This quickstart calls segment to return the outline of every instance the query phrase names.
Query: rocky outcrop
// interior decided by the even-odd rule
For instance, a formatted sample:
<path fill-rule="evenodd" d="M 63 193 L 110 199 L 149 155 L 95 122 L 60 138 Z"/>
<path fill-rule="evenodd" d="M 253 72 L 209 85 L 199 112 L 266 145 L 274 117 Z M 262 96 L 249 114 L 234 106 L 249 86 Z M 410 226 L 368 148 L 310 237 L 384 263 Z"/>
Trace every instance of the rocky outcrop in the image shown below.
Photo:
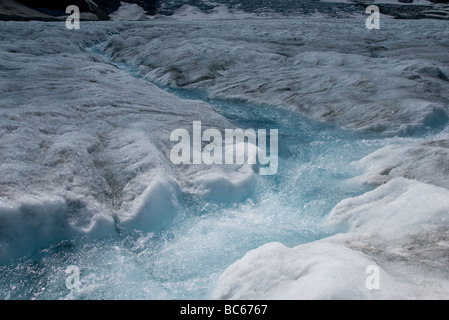
<path fill-rule="evenodd" d="M 75 5 L 80 8 L 82 20 L 110 20 L 110 15 L 119 9 L 122 3 L 138 4 L 147 15 L 162 15 L 169 16 L 174 14 L 184 6 L 195 7 L 205 14 L 213 12 L 217 6 L 226 7 L 231 11 L 235 10 L 259 14 L 267 14 L 274 13 L 284 15 L 309 15 L 319 12 L 334 17 L 342 16 L 363 10 L 367 5 L 375 3 L 380 8 L 382 13 L 401 19 L 420 19 L 424 18 L 449 19 L 449 11 L 446 4 L 449 0 L 429 0 L 427 5 L 409 5 L 417 1 L 411 0 L 397 0 L 397 3 L 378 3 L 372 0 L 345 0 L 329 2 L 325 0 L 266 0 L 262 1 L 256 0 L 215 0 L 211 2 L 204 0 L 61 0 L 57 2 L 49 0 L 2 0 L 0 4 L 0 20 L 60 20 L 64 18 L 66 8 L 70 5 Z"/>
<path fill-rule="evenodd" d="M 13 0 L 2 0 L 0 3 L 0 20 L 42 20 L 55 20 L 55 18 L 51 16 L 38 11 L 32 9 L 17 2 Z"/>
<path fill-rule="evenodd" d="M 0 20 L 54 20 L 65 15 L 66 8 L 70 5 L 74 5 L 78 6 L 81 12 L 85 14 L 90 14 L 81 17 L 92 17 L 99 20 L 110 20 L 109 15 L 120 8 L 121 2 L 134 3 L 140 6 L 150 15 L 154 15 L 157 11 L 157 4 L 158 0 L 74 0 L 61 0 L 56 2 L 49 0 L 3 0 L 0 4 Z"/>

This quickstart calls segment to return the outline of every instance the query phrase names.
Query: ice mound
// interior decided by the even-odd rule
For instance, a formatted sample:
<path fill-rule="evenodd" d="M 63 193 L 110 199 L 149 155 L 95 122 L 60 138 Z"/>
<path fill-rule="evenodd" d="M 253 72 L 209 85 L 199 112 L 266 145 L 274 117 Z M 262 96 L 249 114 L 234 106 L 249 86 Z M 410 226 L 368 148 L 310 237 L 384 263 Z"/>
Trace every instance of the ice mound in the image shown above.
<path fill-rule="evenodd" d="M 389 286 L 381 291 L 368 291 L 365 286 L 367 266 L 376 264 L 368 256 L 339 244 L 322 241 L 292 248 L 288 248 L 279 243 L 270 243 L 248 253 L 225 271 L 219 279 L 217 288 L 214 292 L 212 297 L 216 299 L 229 299 L 233 300 L 244 299 L 356 299 L 391 298 L 399 298 L 400 295 L 388 291 L 398 283 L 382 269 L 381 276 Z"/>
<path fill-rule="evenodd" d="M 169 167 L 169 160 L 162 149 L 158 148 L 154 141 L 154 136 L 146 132 L 145 125 L 134 122 L 132 128 L 123 128 L 112 130 L 108 137 L 104 137 L 103 146 L 94 152 L 96 165 L 102 171 L 112 196 L 111 203 L 113 211 L 119 225 L 128 228 L 143 230 L 155 230 L 167 223 L 175 217 L 177 212 L 181 207 L 181 188 L 177 180 L 174 176 L 175 172 Z"/>
<path fill-rule="evenodd" d="M 193 177 L 191 194 L 200 194 L 206 199 L 210 201 L 227 202 L 238 202 L 250 196 L 255 188 L 256 182 L 256 175 L 252 168 L 248 165 L 244 165 L 239 169 L 235 171 L 226 170 L 222 168 L 218 168 L 211 170 L 206 170 Z"/>
<path fill-rule="evenodd" d="M 124 201 L 121 207 L 121 211 L 119 224 L 123 227 L 147 231 L 151 231 L 163 227 L 174 218 L 181 206 L 181 189 L 177 181 L 162 174 L 151 177 L 149 184 L 143 192 L 136 192 L 135 194 L 139 195 L 135 200 L 128 203 Z M 134 198 L 134 194 L 128 191 L 128 195 Z"/>
<path fill-rule="evenodd" d="M 331 224 L 336 225 L 337 229 L 345 229 L 349 232 L 355 232 L 374 233 L 380 236 L 378 240 L 391 240 L 418 233 L 423 232 L 431 225 L 445 227 L 449 221 L 448 211 L 449 205 L 449 190 L 403 178 L 396 178 L 388 183 L 359 197 L 343 200 L 331 212 L 329 218 Z"/>
<path fill-rule="evenodd" d="M 76 223 L 81 219 L 85 219 L 87 217 L 77 216 L 76 206 L 81 202 L 69 201 L 59 196 L 49 196 L 51 195 L 39 196 L 24 195 L 14 200 L 7 200 L 0 198 L 0 224 L 1 228 L 0 247 L 0 261 L 2 261 L 22 255 L 52 244 L 71 236 L 75 235 L 91 233 L 97 236 L 105 235 L 113 226 L 113 220 L 109 217 L 105 215 L 99 214 L 89 221 L 87 228 L 83 230 L 77 229 Z"/>
<path fill-rule="evenodd" d="M 10 258 L 13 250 L 21 255 L 25 252 L 32 246 L 48 245 L 51 242 L 67 236 L 70 232 L 70 228 L 67 222 L 67 208 L 64 200 L 58 197 L 43 199 L 39 199 L 29 196 L 25 196 L 14 202 L 0 199 L 0 224 L 1 228 L 0 249 L 0 258 Z"/>
<path fill-rule="evenodd" d="M 447 297 L 449 283 L 447 279 L 449 210 L 449 190 L 402 178 L 396 178 L 388 183 L 359 197 L 344 200 L 334 208 L 328 217 L 330 223 L 343 233 L 315 242 L 291 248 L 287 248 L 277 243 L 271 243 L 258 248 L 246 254 L 243 258 L 232 265 L 222 274 L 217 284 L 213 297 L 220 299 L 376 299 L 437 298 Z M 364 285 L 368 276 L 366 269 L 374 264 L 380 268 L 380 286 L 378 290 L 371 290 Z"/>
<path fill-rule="evenodd" d="M 356 168 L 365 173 L 352 181 L 377 185 L 383 184 L 396 177 L 405 177 L 411 179 L 415 179 L 420 181 L 449 189 L 449 144 L 448 140 L 438 140 L 440 141 L 423 142 L 418 144 L 400 145 L 394 145 L 383 148 L 352 164 Z"/>

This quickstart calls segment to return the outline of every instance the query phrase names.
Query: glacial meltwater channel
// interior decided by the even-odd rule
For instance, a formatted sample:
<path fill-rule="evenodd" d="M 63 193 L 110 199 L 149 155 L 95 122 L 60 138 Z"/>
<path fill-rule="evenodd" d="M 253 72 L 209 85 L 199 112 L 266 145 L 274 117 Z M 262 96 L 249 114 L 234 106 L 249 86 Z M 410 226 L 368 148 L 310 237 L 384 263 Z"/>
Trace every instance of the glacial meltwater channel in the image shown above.
<path fill-rule="evenodd" d="M 166 89 L 184 99 L 200 99 L 211 104 L 234 124 L 240 128 L 279 129 L 279 170 L 274 176 L 258 176 L 256 189 L 251 196 L 237 203 L 215 203 L 185 195 L 183 209 L 169 229 L 154 233 L 145 233 L 140 231 L 124 230 L 106 239 L 93 239 L 87 236 L 68 239 L 31 255 L 12 261 L 8 265 L 0 266 L 0 299 L 208 299 L 220 274 L 229 266 L 249 251 L 269 242 L 277 241 L 291 247 L 316 240 L 333 234 L 334 230 L 328 228 L 323 219 L 337 203 L 346 198 L 367 192 L 370 188 L 353 183 L 348 179 L 359 174 L 350 165 L 351 161 L 358 160 L 385 145 L 409 142 L 420 138 L 402 138 L 381 136 L 342 129 L 336 126 L 315 121 L 295 112 L 272 107 L 238 102 L 209 99 L 205 92 L 181 89 Z M 80 268 L 80 289 L 68 290 L 65 284 L 66 278 L 65 270 L 70 264 Z M 137 72 L 128 66 L 118 65 L 123 71 L 138 76 Z"/>

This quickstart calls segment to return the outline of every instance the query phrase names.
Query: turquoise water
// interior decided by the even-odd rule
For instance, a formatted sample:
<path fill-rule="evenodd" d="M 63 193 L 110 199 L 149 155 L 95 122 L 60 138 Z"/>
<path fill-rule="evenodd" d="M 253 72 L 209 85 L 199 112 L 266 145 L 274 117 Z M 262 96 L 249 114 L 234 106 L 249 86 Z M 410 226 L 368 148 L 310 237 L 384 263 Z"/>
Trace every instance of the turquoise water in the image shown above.
<path fill-rule="evenodd" d="M 278 241 L 289 247 L 309 242 L 334 234 L 333 230 L 326 225 L 324 218 L 340 200 L 367 192 L 371 188 L 354 184 L 347 180 L 359 174 L 349 164 L 363 157 L 385 145 L 406 142 L 408 138 L 389 138 L 348 130 L 312 120 L 298 113 L 268 106 L 254 105 L 240 101 L 211 100 L 205 92 L 181 89 L 165 88 L 183 99 L 200 99 L 209 103 L 239 128 L 279 129 L 279 168 L 277 174 L 272 176 L 258 176 L 256 188 L 250 196 L 240 202 L 214 203 L 185 193 L 183 209 L 169 228 L 156 233 L 147 233 L 131 230 L 118 230 L 116 234 L 104 239 L 92 239 L 88 237 L 78 237 L 66 240 L 51 247 L 0 267 L 0 299 L 208 299 L 219 276 L 226 268 L 250 250 L 272 241 Z M 80 268 L 80 289 L 69 291 L 65 285 L 65 270 L 71 264 Z M 124 71 L 141 77 L 128 66 L 120 66 Z"/>

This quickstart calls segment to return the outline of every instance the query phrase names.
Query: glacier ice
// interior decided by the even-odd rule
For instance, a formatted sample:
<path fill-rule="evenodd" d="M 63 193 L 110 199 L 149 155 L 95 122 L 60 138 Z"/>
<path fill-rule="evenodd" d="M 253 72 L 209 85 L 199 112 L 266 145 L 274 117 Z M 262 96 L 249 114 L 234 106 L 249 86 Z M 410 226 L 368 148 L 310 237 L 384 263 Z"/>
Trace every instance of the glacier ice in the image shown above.
<path fill-rule="evenodd" d="M 63 23 L 31 22 L 27 23 L 1 22 L 0 28 L 0 297 L 13 299 L 48 298 L 69 299 L 141 298 L 162 299 L 197 298 L 347 298 L 362 299 L 447 297 L 447 164 L 448 78 L 447 29 L 444 21 L 387 19 L 377 34 L 364 29 L 364 19 L 352 17 L 333 21 L 325 18 L 176 21 L 160 20 L 137 22 L 84 23 L 78 33 L 66 30 Z M 279 128 L 279 172 L 273 177 L 260 177 L 250 165 L 174 165 L 170 160 L 170 132 L 179 128 L 190 130 L 193 121 L 201 121 L 204 128 Z M 78 265 L 82 271 L 80 291 L 61 290 L 66 265 Z M 367 291 L 364 285 L 366 265 L 378 265 L 381 271 L 381 291 Z"/>
<path fill-rule="evenodd" d="M 139 80 L 83 49 L 85 45 L 91 45 L 116 31 L 116 27 L 95 27 L 87 40 L 85 35 L 72 36 L 58 24 L 21 23 L 7 23 L 2 26 L 4 32 L 11 35 L 2 47 L 2 98 L 2 151 L 1 155 L 2 197 L 6 202 L 4 209 L 20 210 L 22 203 L 19 196 L 54 197 L 60 202 L 61 227 L 79 234 L 96 234 L 95 229 L 107 233 L 114 232 L 114 225 L 120 220 L 125 225 L 149 230 L 173 218 L 181 206 L 180 199 L 181 188 L 189 184 L 188 180 L 197 179 L 197 172 L 209 173 L 210 181 L 216 179 L 214 172 L 222 175 L 223 168 L 208 166 L 185 167 L 181 172 L 169 162 L 170 143 L 167 138 L 173 129 L 187 126 L 186 119 L 200 120 L 209 127 L 233 127 L 225 118 L 216 113 L 210 105 L 197 101 L 184 101 L 143 80 Z M 50 231 L 31 241 L 49 241 L 52 236 Z M 9 230 L 16 223 L 12 217 L 6 220 L 2 227 Z M 203 192 L 200 186 L 209 182 L 204 174 L 202 183 L 193 183 L 197 192 Z M 46 210 L 46 201 L 40 201 L 38 212 Z M 67 37 L 55 40 L 55 32 Z M 25 238 L 13 237 L 12 241 L 23 242 Z M 35 214 L 28 210 L 24 215 Z M 238 185 L 239 175 L 234 178 Z M 151 219 L 145 215 L 155 215 Z M 110 227 L 104 226 L 107 220 Z"/>
<path fill-rule="evenodd" d="M 449 158 L 449 145 L 447 140 L 432 140 L 418 143 L 403 145 L 390 145 L 375 152 L 360 160 L 353 163 L 353 166 L 364 172 L 364 174 L 352 180 L 367 184 L 380 185 L 385 183 L 396 177 L 404 177 L 446 188 L 449 188 L 449 182 L 448 173 L 449 171 L 447 159 Z"/>
<path fill-rule="evenodd" d="M 333 209 L 327 219 L 344 233 L 292 248 L 288 248 L 278 243 L 270 243 L 251 251 L 228 268 L 220 277 L 212 297 L 218 299 L 438 299 L 446 297 L 449 284 L 447 277 L 448 224 L 449 196 L 448 190 L 404 178 L 396 178 L 382 187 L 356 198 L 345 199 Z M 378 264 L 381 268 L 379 290 L 367 290 L 365 283 L 367 277 L 366 267 Z"/>
<path fill-rule="evenodd" d="M 267 104 L 300 111 L 316 119 L 333 122 L 345 127 L 395 134 L 409 134 L 421 129 L 439 127 L 448 121 L 447 78 L 448 73 L 445 36 L 446 28 L 440 29 L 438 37 L 433 36 L 433 24 L 438 22 L 427 21 L 423 31 L 415 32 L 414 21 L 385 20 L 383 27 L 376 33 L 359 26 L 362 19 L 343 20 L 335 25 L 327 19 L 311 19 L 266 20 L 262 23 L 257 20 L 237 20 L 233 22 L 237 26 L 230 34 L 225 20 L 207 24 L 207 28 L 197 28 L 194 22 L 186 22 L 182 29 L 169 23 L 156 24 L 150 33 L 143 34 L 135 29 L 130 29 L 109 39 L 101 48 L 115 61 L 128 63 L 136 67 L 145 78 L 166 86 L 200 89 L 208 91 L 214 98 L 240 99 L 261 104 Z M 401 38 L 396 30 L 403 30 Z"/>

